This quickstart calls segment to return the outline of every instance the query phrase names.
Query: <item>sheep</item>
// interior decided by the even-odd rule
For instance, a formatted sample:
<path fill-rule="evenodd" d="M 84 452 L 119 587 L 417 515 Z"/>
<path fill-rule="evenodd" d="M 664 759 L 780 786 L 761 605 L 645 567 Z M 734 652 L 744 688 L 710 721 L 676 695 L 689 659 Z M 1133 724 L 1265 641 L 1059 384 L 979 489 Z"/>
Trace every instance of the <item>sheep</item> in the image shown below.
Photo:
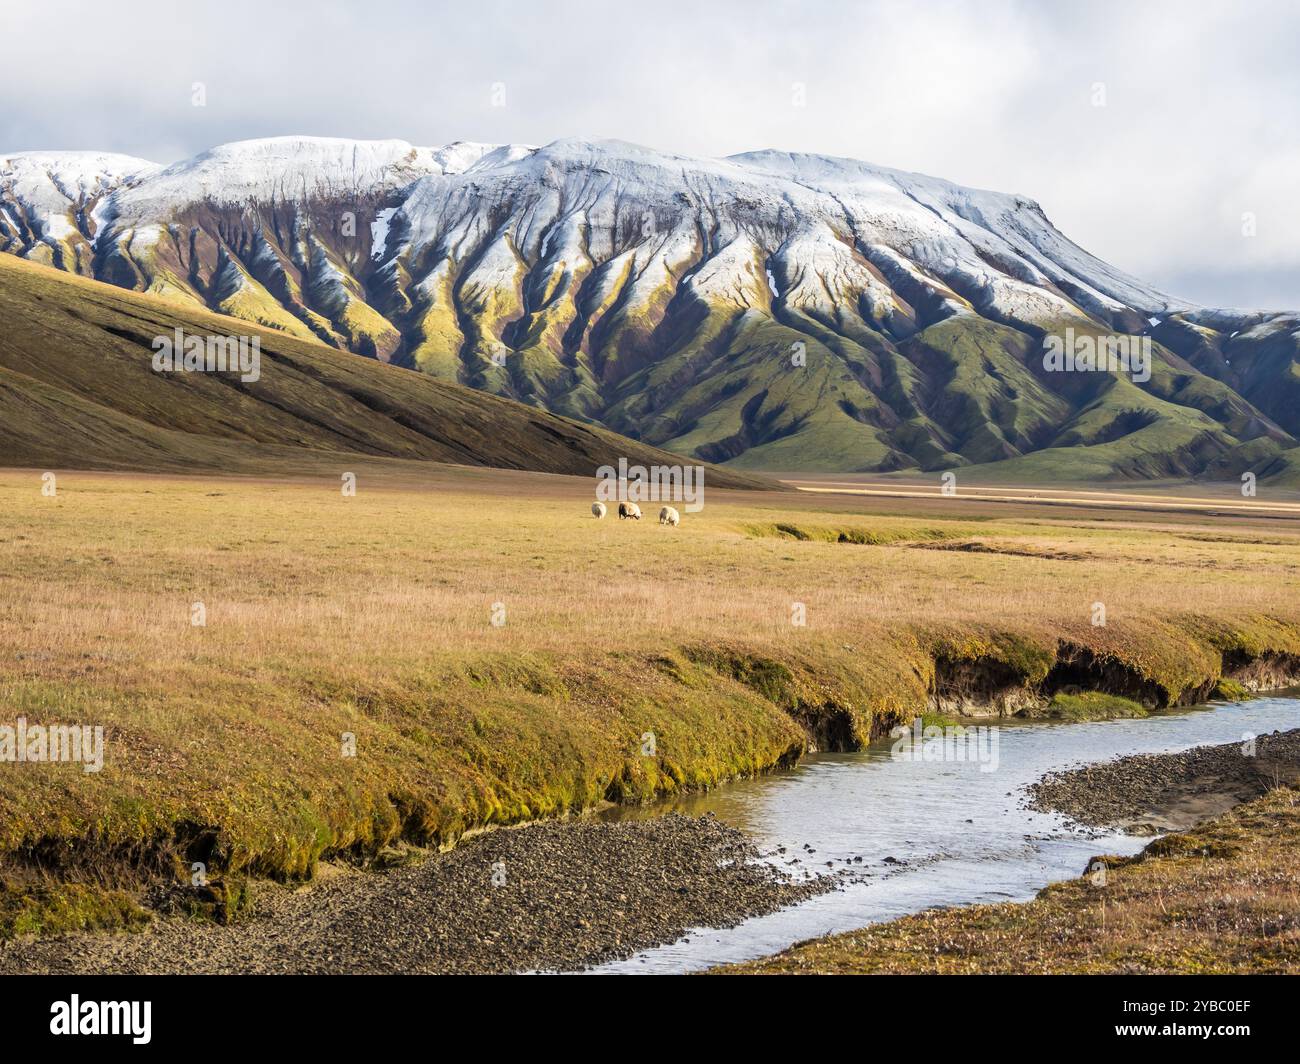
<path fill-rule="evenodd" d="M 606 515 L 607 509 L 604 503 L 598 501 L 591 504 L 591 512 L 596 519 L 603 519 Z"/>
<path fill-rule="evenodd" d="M 626 519 L 640 520 L 642 516 L 641 510 L 638 504 L 629 502 L 620 502 L 619 507 L 619 520 Z"/>
<path fill-rule="evenodd" d="M 674 507 L 666 506 L 661 509 L 659 516 L 659 524 L 677 527 L 680 521 L 680 516 L 678 512 Z"/>

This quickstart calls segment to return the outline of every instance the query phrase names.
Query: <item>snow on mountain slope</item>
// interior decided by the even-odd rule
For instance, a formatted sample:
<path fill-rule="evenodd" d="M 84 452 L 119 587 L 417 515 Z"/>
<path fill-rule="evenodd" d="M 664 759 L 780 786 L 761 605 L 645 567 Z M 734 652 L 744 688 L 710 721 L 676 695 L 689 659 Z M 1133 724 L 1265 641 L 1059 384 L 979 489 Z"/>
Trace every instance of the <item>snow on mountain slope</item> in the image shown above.
<path fill-rule="evenodd" d="M 42 151 L 0 156 L 0 249 L 75 272 L 89 272 L 89 244 L 102 221 L 97 210 L 112 193 L 132 180 L 159 170 L 157 164 L 127 156 L 94 152 L 54 152 Z"/>
<path fill-rule="evenodd" d="M 1034 201 L 845 159 L 764 150 L 722 159 L 692 159 L 616 141 L 559 140 L 543 147 L 467 143 L 425 149 L 403 142 L 286 137 L 224 145 L 168 167 L 82 152 L 15 156 L 0 167 L 0 247 L 129 288 L 155 291 L 580 418 L 717 461 L 835 469 L 929 468 L 1007 460 L 1059 446 L 1100 447 L 1119 476 L 1193 472 L 1237 447 L 1291 446 L 1300 415 L 1288 413 L 1291 334 L 1275 317 L 1201 311 L 1129 277 L 1067 240 Z M 1160 356 L 1151 380 L 1055 378 L 1042 372 L 1042 337 L 1066 329 L 1151 336 Z M 1247 357 L 1242 348 L 1268 343 L 1270 354 Z M 792 374 L 791 351 L 805 359 Z"/>
<path fill-rule="evenodd" d="M 114 197 L 114 207 L 124 220 L 158 222 L 173 212 L 200 201 L 223 206 L 251 203 L 302 202 L 311 199 L 373 194 L 400 188 L 427 174 L 457 173 L 478 161 L 493 146 L 455 144 L 439 149 L 417 148 L 402 140 L 367 141 L 306 137 L 280 137 L 222 145 L 151 174 L 149 180 L 132 184 Z"/>
<path fill-rule="evenodd" d="M 969 188 L 924 175 L 868 165 L 855 160 L 769 151 L 733 155 L 732 160 L 763 172 L 778 175 L 833 196 L 843 203 L 846 215 L 885 244 L 898 249 L 898 240 L 910 240 L 918 254 L 915 261 L 941 273 L 952 269 L 960 250 L 968 253 L 964 264 L 978 274 L 980 264 L 968 255 L 1014 256 L 997 264 L 1005 272 L 1009 267 L 1019 281 L 1036 285 L 1051 284 L 1082 287 L 1112 310 L 1124 307 L 1166 312 L 1191 308 L 1189 303 L 1173 300 L 1094 257 L 1065 238 L 1049 222 L 1039 205 L 1026 197 Z M 958 238 L 956 247 L 946 238 L 949 231 Z"/>
<path fill-rule="evenodd" d="M 710 235 L 713 250 L 728 246 L 743 231 L 769 256 L 781 256 L 799 276 L 818 276 L 815 258 L 833 263 L 848 248 L 868 267 L 877 254 L 889 261 L 896 253 L 980 311 L 1046 322 L 1081 312 L 1164 314 L 1189 308 L 1120 273 L 1066 240 L 1052 227 L 1037 204 L 1022 197 L 967 189 L 939 180 L 845 160 L 762 151 L 721 160 L 687 159 L 616 142 L 562 141 L 501 161 L 490 157 L 462 174 L 419 182 L 402 208 L 411 231 L 408 245 L 439 244 L 451 254 L 456 242 L 445 239 L 467 212 L 458 205 L 470 197 L 476 205 L 489 182 L 499 203 L 510 201 L 518 217 L 528 214 L 528 225 L 514 227 L 525 257 L 536 252 L 528 241 L 545 227 L 579 211 L 587 220 L 592 253 L 600 260 L 617 255 L 618 226 L 640 219 L 646 235 L 680 224 L 683 216 Z M 874 287 L 863 277 L 854 293 Z"/>

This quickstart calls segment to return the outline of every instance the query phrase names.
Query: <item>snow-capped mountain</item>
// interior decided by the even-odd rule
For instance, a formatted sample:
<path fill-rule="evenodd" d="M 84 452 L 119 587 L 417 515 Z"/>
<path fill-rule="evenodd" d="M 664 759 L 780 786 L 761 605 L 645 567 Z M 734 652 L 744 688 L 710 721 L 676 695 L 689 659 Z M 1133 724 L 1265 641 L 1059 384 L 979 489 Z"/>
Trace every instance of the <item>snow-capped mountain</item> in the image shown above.
<path fill-rule="evenodd" d="M 1009 473 L 1033 474 L 1037 453 L 1087 446 L 1078 476 L 1232 473 L 1239 458 L 1258 472 L 1300 434 L 1296 316 L 1207 311 L 1169 297 L 1091 256 L 1055 229 L 1035 201 L 849 160 L 766 151 L 713 160 L 681 157 L 614 141 L 562 140 L 543 147 L 458 143 L 431 149 L 406 144 L 295 137 L 228 144 L 169 166 L 99 153 L 41 152 L 0 157 L 0 250 L 134 289 L 154 292 L 514 398 L 703 458 L 771 469 L 877 470 L 1004 462 Z M 1123 334 L 1150 338 L 1155 355 L 1150 379 L 1044 371 L 1043 339 L 1069 329 L 1080 335 Z"/>

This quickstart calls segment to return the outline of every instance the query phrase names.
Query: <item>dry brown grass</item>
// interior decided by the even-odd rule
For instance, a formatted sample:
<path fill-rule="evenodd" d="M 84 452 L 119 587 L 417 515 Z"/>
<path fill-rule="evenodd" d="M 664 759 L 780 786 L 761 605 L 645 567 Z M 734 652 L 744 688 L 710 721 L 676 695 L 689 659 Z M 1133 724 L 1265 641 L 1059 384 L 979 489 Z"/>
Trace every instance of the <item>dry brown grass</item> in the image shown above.
<path fill-rule="evenodd" d="M 577 478 L 446 470 L 417 485 L 362 479 L 357 497 L 343 498 L 334 478 L 292 482 L 74 474 L 61 476 L 57 499 L 41 498 L 37 473 L 1 473 L 0 650 L 16 674 L 127 678 L 199 666 L 251 668 L 276 659 L 346 660 L 375 670 L 441 653 L 643 649 L 653 643 L 737 637 L 779 647 L 805 640 L 917 625 L 1090 626 L 1091 603 L 1104 602 L 1111 625 L 1189 612 L 1224 618 L 1290 611 L 1300 588 L 1300 535 L 1284 527 L 1224 529 L 1222 522 L 1174 527 L 1152 520 L 1086 520 L 907 517 L 871 514 L 872 501 L 716 493 L 675 531 L 654 522 L 596 521 L 585 511 L 591 484 Z M 858 529 L 899 542 L 877 546 L 795 539 L 776 530 L 782 524 L 815 535 Z M 190 627 L 190 605 L 201 599 L 209 609 L 206 629 Z M 807 604 L 808 628 L 793 628 L 789 615 L 795 601 Z M 488 624 L 494 602 L 506 605 L 506 626 Z"/>
<path fill-rule="evenodd" d="M 420 474 L 352 465 L 286 480 L 61 473 L 55 499 L 41 496 L 40 470 L 0 473 L 0 718 L 106 724 L 108 764 L 98 776 L 60 765 L 0 766 L 0 880 L 5 853 L 48 860 L 65 872 L 89 852 L 192 856 L 203 834 L 203 857 L 222 867 L 303 875 L 322 852 L 370 852 L 397 837 L 447 843 L 468 827 L 582 809 L 607 797 L 635 799 L 766 769 L 803 750 L 808 707 L 845 706 L 859 740 L 885 719 L 923 709 L 937 649 L 1040 663 L 1064 639 L 1112 652 L 1175 692 L 1218 674 L 1224 640 L 1300 652 L 1298 536 L 1289 519 L 1108 512 L 925 501 L 713 492 L 676 530 L 658 527 L 652 505 L 641 523 L 592 519 L 590 480 L 437 466 Z M 340 759 L 339 736 L 357 734 L 359 758 Z M 358 472 L 358 495 L 344 499 L 338 475 Z M 642 757 L 639 738 L 652 729 L 659 753 Z M 1092 627 L 1092 603 L 1106 603 L 1108 626 Z M 207 606 L 206 627 L 190 625 L 193 602 Z M 794 602 L 806 606 L 807 626 L 791 625 Z M 496 602 L 505 606 L 505 626 L 489 623 Z"/>

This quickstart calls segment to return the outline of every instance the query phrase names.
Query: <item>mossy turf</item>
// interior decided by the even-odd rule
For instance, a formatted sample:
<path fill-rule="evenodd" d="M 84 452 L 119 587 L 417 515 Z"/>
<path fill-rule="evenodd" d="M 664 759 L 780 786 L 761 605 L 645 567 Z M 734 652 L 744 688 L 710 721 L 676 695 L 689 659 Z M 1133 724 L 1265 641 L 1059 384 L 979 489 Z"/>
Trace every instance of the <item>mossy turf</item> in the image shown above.
<path fill-rule="evenodd" d="M 1255 694 L 1241 683 L 1235 680 L 1226 677 L 1220 679 L 1215 686 L 1211 696 L 1215 700 L 1234 702 L 1249 699 Z"/>
<path fill-rule="evenodd" d="M 1021 715 L 1028 716 L 1073 721 L 1082 721 L 1145 717 L 1150 713 L 1143 705 L 1131 699 L 1096 691 L 1089 691 L 1075 694 L 1057 693 L 1044 708 Z"/>

